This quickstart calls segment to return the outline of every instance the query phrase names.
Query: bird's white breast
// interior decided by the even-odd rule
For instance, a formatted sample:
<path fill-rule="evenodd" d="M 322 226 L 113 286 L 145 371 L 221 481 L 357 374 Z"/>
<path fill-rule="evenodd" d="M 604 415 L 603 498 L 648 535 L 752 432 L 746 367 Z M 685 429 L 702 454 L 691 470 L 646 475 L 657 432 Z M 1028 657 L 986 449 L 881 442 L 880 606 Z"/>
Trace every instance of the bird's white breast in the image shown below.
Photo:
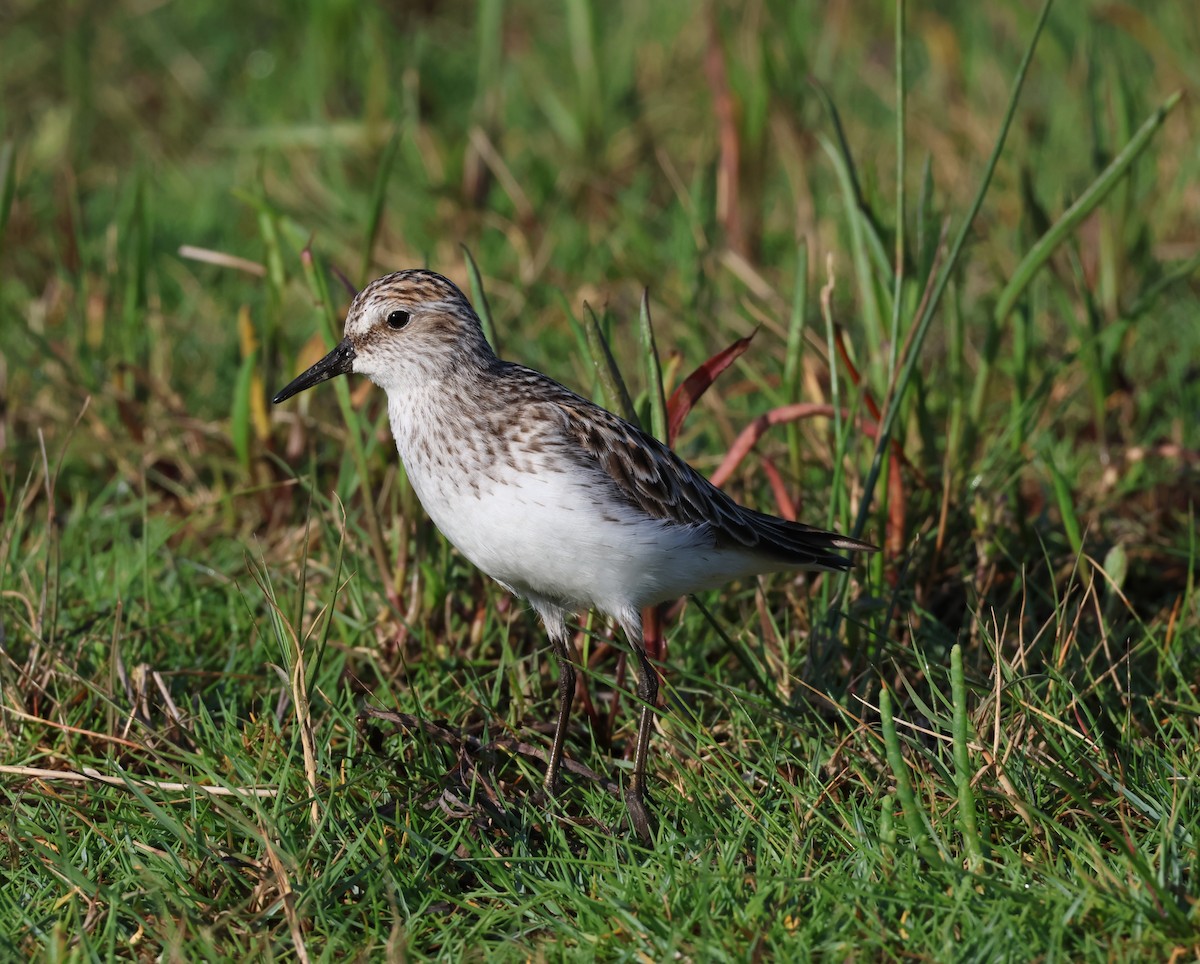
<path fill-rule="evenodd" d="M 713 548 L 713 539 L 703 526 L 670 525 L 650 517 L 621 498 L 603 474 L 569 458 L 555 446 L 519 446 L 517 453 L 479 438 L 448 435 L 448 422 L 412 418 L 412 412 L 396 404 L 389 405 L 397 446 L 416 494 L 435 525 L 464 556 L 486 573 L 518 594 L 539 596 L 576 611 L 592 607 L 617 615 L 733 578 L 728 555 Z M 410 396 L 403 404 L 421 404 Z"/>

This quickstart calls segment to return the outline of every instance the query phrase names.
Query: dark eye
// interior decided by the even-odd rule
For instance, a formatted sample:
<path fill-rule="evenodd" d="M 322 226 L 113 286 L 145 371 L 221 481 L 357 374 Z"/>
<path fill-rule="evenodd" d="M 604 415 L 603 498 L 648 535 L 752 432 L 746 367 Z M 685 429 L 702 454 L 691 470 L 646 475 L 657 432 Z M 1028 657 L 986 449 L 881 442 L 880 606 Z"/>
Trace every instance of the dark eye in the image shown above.
<path fill-rule="evenodd" d="M 398 309 L 390 312 L 386 320 L 388 327 L 394 330 L 399 330 L 404 328 L 410 321 L 410 313 L 405 310 Z"/>

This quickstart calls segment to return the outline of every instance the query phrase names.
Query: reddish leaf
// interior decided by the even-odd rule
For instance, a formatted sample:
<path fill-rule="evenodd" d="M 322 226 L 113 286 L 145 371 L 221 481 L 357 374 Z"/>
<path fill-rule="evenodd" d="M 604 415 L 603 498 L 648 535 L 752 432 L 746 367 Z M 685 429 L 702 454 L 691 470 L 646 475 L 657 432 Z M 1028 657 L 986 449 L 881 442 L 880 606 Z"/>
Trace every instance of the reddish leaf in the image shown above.
<path fill-rule="evenodd" d="M 797 511 L 796 506 L 789 494 L 780 472 L 771 459 L 763 457 L 762 466 L 770 484 L 778 507 L 778 513 L 782 518 L 793 522 L 797 520 Z"/>
<path fill-rule="evenodd" d="M 666 641 L 663 629 L 662 611 L 664 607 L 660 605 L 648 607 L 642 610 L 643 632 L 643 644 L 649 658 L 655 662 L 663 662 L 666 657 Z"/>
<path fill-rule="evenodd" d="M 720 465 L 709 480 L 718 487 L 722 486 L 772 425 L 782 424 L 816 416 L 832 417 L 835 411 L 831 405 L 818 403 L 799 403 L 777 408 L 757 417 L 739 434 Z M 877 430 L 875 423 L 862 419 L 862 429 L 874 438 Z"/>
<path fill-rule="evenodd" d="M 911 469 L 921 485 L 926 485 L 923 474 L 908 461 L 898 441 L 894 437 L 890 441 L 892 457 L 889 463 L 888 474 L 889 497 L 885 544 L 888 552 L 894 556 L 900 556 L 906 540 L 906 506 L 903 479 L 900 469 L 902 465 Z M 861 375 L 851 360 L 841 328 L 837 327 L 835 331 L 838 352 L 853 384 L 862 389 L 863 399 L 876 422 L 883 421 L 880 410 L 869 390 L 861 384 Z M 894 569 L 888 575 L 894 585 L 898 576 Z"/>
<path fill-rule="evenodd" d="M 710 479 L 718 488 L 724 484 L 771 426 L 793 422 L 812 417 L 834 417 L 834 406 L 818 403 L 799 403 L 774 409 L 758 417 L 741 432 Z M 888 471 L 889 501 L 886 540 L 887 549 L 894 555 L 900 556 L 906 536 L 906 499 L 901 468 L 910 464 L 894 439 L 892 445 L 894 456 L 890 461 Z M 764 467 L 772 486 L 782 515 L 795 519 L 795 513 L 778 472 L 769 460 L 764 459 Z M 859 415 L 857 429 L 873 439 L 878 437 L 878 424 L 867 416 Z M 843 409 L 842 418 L 848 418 L 850 414 Z"/>
<path fill-rule="evenodd" d="M 668 445 L 673 446 L 683 422 L 695 403 L 707 390 L 721 373 L 738 357 L 745 352 L 758 329 L 749 335 L 739 339 L 703 363 L 694 371 L 673 391 L 667 404 L 668 422 Z"/>

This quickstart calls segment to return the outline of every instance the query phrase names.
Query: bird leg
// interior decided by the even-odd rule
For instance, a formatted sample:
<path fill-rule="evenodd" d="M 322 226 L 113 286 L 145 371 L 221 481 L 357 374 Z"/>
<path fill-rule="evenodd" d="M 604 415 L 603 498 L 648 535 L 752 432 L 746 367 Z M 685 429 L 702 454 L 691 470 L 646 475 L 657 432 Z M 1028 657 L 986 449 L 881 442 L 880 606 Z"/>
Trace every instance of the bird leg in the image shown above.
<path fill-rule="evenodd" d="M 637 695 L 642 704 L 635 752 L 633 777 L 626 791 L 625 798 L 632 826 L 643 845 L 649 845 L 652 839 L 650 819 L 645 800 L 646 763 L 658 692 L 658 675 L 648 658 L 641 641 L 631 635 L 630 640 L 637 659 Z"/>
<path fill-rule="evenodd" d="M 544 782 L 545 791 L 551 797 L 556 796 L 561 788 L 559 773 L 562 760 L 565 736 L 576 687 L 576 672 L 574 664 L 578 657 L 564 625 L 558 627 L 548 627 L 550 642 L 559 666 L 558 689 L 558 712 L 549 761 Z"/>

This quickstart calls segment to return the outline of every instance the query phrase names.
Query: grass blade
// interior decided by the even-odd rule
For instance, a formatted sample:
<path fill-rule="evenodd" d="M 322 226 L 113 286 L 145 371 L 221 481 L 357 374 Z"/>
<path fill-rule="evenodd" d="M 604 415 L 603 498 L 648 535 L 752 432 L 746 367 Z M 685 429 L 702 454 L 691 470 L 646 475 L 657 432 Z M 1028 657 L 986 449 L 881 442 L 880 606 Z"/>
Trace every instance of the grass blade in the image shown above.
<path fill-rule="evenodd" d="M 640 423 L 629 392 L 595 313 L 589 304 L 585 303 L 586 320 L 584 324 L 589 354 L 599 382 L 602 394 L 609 408 L 617 408 L 625 419 L 636 425 Z"/>
<path fill-rule="evenodd" d="M 884 412 L 871 464 L 863 484 L 863 494 L 851 534 L 855 539 L 861 536 L 867 520 L 900 404 L 914 375 L 924 341 L 950 279 L 954 274 L 968 235 L 985 198 L 1005 143 L 1038 42 L 1054 0 L 1044 0 L 1035 28 L 1020 65 L 994 147 L 986 165 L 978 190 L 929 297 L 913 328 L 908 349 L 894 391 Z"/>
<path fill-rule="evenodd" d="M 0 146 L 0 259 L 3 255 L 5 236 L 15 194 L 16 177 L 15 172 L 15 150 L 14 143 L 10 140 Z"/>
<path fill-rule="evenodd" d="M 643 353 L 645 357 L 650 407 L 650 428 L 653 435 L 661 441 L 669 444 L 667 410 L 661 364 L 656 345 L 649 306 L 649 289 L 643 289 L 639 312 L 639 327 Z"/>
<path fill-rule="evenodd" d="M 961 646 L 955 644 L 951 650 L 952 738 L 959 821 L 967 856 L 967 867 L 970 872 L 977 873 L 983 868 L 984 852 L 978 829 L 969 752 L 969 728 L 966 704 L 967 696 L 963 670 Z"/>
<path fill-rule="evenodd" d="M 500 347 L 490 307 L 483 284 L 481 274 L 477 264 L 471 252 L 466 246 L 462 244 L 461 248 L 466 259 L 471 293 L 471 300 L 479 317 L 485 336 L 495 353 L 500 354 Z"/>
<path fill-rule="evenodd" d="M 879 699 L 880 720 L 887 761 L 895 784 L 895 791 L 902 810 L 902 816 L 908 832 L 911 844 L 923 857 L 931 862 L 939 862 L 939 857 L 930 840 L 913 791 L 907 763 L 904 759 L 894 720 L 891 693 L 886 685 L 881 688 Z"/>
<path fill-rule="evenodd" d="M 400 141 L 399 134 L 394 134 L 388 141 L 379 160 L 368 209 L 367 227 L 364 240 L 363 259 L 359 276 L 360 282 L 364 283 L 371 278 L 374 249 L 386 204 L 387 188 L 397 155 Z"/>
<path fill-rule="evenodd" d="M 1135 161 L 1143 154 L 1169 114 L 1182 98 L 1182 92 L 1176 91 L 1146 120 L 1130 141 L 1101 174 L 1033 246 L 1018 265 L 999 298 L 994 315 L 996 323 L 1003 323 L 1033 278 L 1055 250 L 1108 195 L 1118 184 Z"/>

